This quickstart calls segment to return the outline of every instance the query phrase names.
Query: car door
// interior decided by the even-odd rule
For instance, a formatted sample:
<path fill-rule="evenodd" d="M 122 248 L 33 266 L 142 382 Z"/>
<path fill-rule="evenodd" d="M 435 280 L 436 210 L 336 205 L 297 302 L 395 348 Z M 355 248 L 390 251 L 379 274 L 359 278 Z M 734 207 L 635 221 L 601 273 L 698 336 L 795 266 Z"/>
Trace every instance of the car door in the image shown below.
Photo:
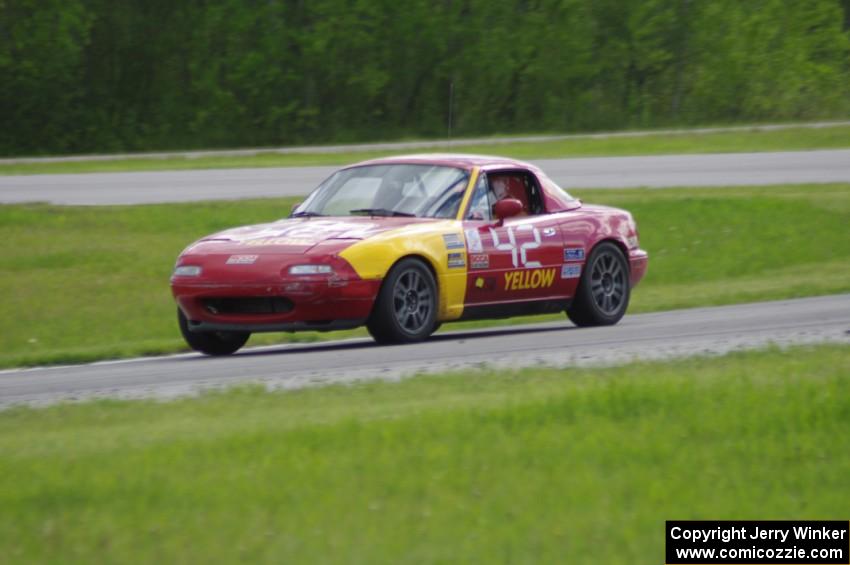
<path fill-rule="evenodd" d="M 566 296 L 566 287 L 561 270 L 563 262 L 563 243 L 556 217 L 546 214 L 541 202 L 535 202 L 540 193 L 536 178 L 529 170 L 497 170 L 480 174 L 466 213 L 464 223 L 468 257 L 468 273 L 466 303 L 471 306 L 541 300 Z M 492 216 L 493 205 L 499 196 L 519 198 L 524 206 L 524 213 L 500 222 Z"/>

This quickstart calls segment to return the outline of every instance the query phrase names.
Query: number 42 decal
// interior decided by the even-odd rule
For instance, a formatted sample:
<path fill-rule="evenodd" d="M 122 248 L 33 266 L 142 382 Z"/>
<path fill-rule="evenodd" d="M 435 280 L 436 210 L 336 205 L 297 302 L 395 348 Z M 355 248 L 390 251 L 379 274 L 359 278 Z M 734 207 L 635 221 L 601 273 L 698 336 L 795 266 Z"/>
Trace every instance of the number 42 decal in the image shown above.
<path fill-rule="evenodd" d="M 527 251 L 533 249 L 540 248 L 541 240 L 539 230 L 533 226 L 526 224 L 518 227 L 516 231 L 531 231 L 535 241 L 524 242 L 517 247 L 515 232 L 512 226 L 506 227 L 508 238 L 508 242 L 500 242 L 499 236 L 495 229 L 489 228 L 493 240 L 493 244 L 496 249 L 502 251 L 511 251 L 512 262 L 514 267 L 535 268 L 543 266 L 539 261 L 529 261 L 527 258 Z"/>

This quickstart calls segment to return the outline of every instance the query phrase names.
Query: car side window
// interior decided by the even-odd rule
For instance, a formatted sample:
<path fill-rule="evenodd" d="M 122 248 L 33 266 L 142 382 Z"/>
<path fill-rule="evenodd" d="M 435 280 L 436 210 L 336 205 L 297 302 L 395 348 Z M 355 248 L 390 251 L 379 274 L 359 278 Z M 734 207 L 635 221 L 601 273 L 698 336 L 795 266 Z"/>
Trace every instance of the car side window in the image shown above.
<path fill-rule="evenodd" d="M 488 185 L 487 175 L 481 172 L 473 192 L 465 219 L 470 220 L 482 220 L 489 221 L 492 219 L 491 214 L 491 209 L 496 200 L 491 200 L 491 194 Z"/>
<path fill-rule="evenodd" d="M 529 197 L 530 213 L 534 215 L 545 214 L 546 212 L 541 188 L 537 179 L 532 174 L 524 174 L 524 179 Z"/>
<path fill-rule="evenodd" d="M 545 213 L 541 191 L 539 185 L 532 175 L 524 171 L 508 171 L 504 172 L 491 173 L 489 180 L 493 199 L 498 200 L 506 198 L 513 198 L 520 201 L 523 207 L 522 215 L 536 215 Z"/>

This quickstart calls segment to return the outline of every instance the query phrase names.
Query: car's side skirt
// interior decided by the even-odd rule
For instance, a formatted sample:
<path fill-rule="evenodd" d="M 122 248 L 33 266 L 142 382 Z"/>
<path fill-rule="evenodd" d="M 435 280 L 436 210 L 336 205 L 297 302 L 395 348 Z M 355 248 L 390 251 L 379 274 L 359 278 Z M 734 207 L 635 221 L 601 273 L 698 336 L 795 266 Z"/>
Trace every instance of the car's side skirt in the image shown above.
<path fill-rule="evenodd" d="M 496 304 L 478 305 L 467 305 L 460 320 L 472 320 L 505 318 L 518 316 L 556 313 L 564 311 L 569 305 L 570 299 L 546 299 L 532 301 Z"/>
<path fill-rule="evenodd" d="M 343 319 L 341 320 L 289 322 L 268 324 L 234 324 L 199 321 L 189 321 L 188 329 L 193 332 L 228 331 L 251 332 L 251 333 L 272 332 L 319 331 L 332 331 L 356 328 L 365 324 L 366 319 Z"/>

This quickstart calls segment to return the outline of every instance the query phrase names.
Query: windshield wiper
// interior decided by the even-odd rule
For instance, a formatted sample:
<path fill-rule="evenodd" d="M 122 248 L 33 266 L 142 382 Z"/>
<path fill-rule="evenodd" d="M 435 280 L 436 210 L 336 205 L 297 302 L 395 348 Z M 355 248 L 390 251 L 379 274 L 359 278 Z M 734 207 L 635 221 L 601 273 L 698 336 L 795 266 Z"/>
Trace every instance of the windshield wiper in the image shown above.
<path fill-rule="evenodd" d="M 325 216 L 322 214 L 310 211 L 298 211 L 300 212 L 295 212 L 291 214 L 290 215 L 291 218 L 300 217 L 314 217 Z"/>
<path fill-rule="evenodd" d="M 383 208 L 363 208 L 359 209 L 354 209 L 349 211 L 350 214 L 360 215 L 359 214 L 374 216 L 399 217 L 416 217 L 416 214 L 409 213 Z"/>

